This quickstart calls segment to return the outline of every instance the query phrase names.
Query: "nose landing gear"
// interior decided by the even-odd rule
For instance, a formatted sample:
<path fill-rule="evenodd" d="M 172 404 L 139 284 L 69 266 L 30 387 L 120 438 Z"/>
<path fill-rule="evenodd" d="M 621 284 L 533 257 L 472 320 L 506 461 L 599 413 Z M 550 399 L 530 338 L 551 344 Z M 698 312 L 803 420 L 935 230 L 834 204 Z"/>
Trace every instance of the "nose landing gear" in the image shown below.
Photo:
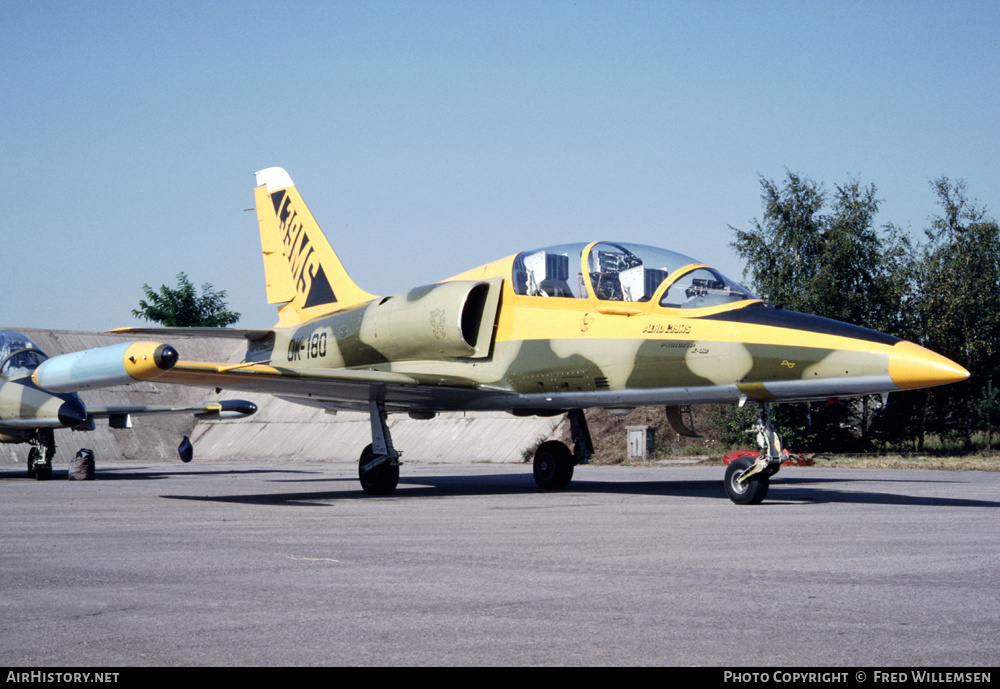
<path fill-rule="evenodd" d="M 760 450 L 758 458 L 740 457 L 732 461 L 726 469 L 724 483 L 727 495 L 736 504 L 758 504 L 764 500 L 769 489 L 769 479 L 780 470 L 782 462 L 782 444 L 779 436 L 772 423 L 768 404 L 761 404 L 758 419 L 750 432 L 756 432 Z"/>
<path fill-rule="evenodd" d="M 56 449 L 53 430 L 39 430 L 29 441 L 31 446 L 27 460 L 27 468 L 28 476 L 40 481 L 50 479 L 52 474 L 52 462 Z"/>

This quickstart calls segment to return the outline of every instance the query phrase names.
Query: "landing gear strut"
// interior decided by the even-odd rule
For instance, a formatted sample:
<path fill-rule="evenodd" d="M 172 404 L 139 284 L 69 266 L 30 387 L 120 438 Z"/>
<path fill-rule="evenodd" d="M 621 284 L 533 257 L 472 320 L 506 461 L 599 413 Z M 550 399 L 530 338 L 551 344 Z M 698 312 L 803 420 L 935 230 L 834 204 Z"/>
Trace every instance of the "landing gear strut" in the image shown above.
<path fill-rule="evenodd" d="M 588 463 L 593 453 L 593 446 L 588 426 L 582 409 L 574 409 L 567 412 L 570 423 L 571 436 L 574 446 L 572 451 L 562 441 L 546 441 L 539 446 L 534 454 L 533 471 L 537 486 L 544 490 L 557 490 L 565 488 L 571 482 L 575 465 Z"/>
<path fill-rule="evenodd" d="M 383 496 L 392 494 L 397 487 L 399 475 L 400 453 L 393 447 L 389 430 L 386 422 L 387 414 L 382 396 L 375 390 L 369 402 L 370 418 L 373 442 L 364 449 L 359 461 L 359 477 L 363 491 L 369 495 Z"/>
<path fill-rule="evenodd" d="M 780 438 L 772 423 L 768 404 L 761 404 L 758 419 L 750 431 L 757 434 L 757 442 L 760 449 L 758 458 L 741 457 L 730 463 L 726 470 L 724 483 L 727 494 L 735 504 L 759 504 L 767 495 L 770 477 L 777 473 L 781 466 L 782 458 L 782 446 Z"/>
<path fill-rule="evenodd" d="M 31 447 L 28 454 L 27 465 L 28 476 L 40 481 L 50 479 L 52 472 L 52 462 L 56 449 L 53 430 L 40 430 L 29 440 Z"/>

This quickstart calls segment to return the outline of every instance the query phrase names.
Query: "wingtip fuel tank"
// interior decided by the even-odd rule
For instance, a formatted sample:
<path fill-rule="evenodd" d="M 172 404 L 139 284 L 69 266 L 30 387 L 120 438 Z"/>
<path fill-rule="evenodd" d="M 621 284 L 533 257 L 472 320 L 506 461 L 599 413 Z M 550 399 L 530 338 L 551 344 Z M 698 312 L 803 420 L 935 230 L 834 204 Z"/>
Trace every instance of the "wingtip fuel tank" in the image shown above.
<path fill-rule="evenodd" d="M 133 383 L 152 379 L 172 368 L 179 358 L 177 350 L 173 346 L 152 342 L 134 342 L 114 345 L 56 356 L 41 363 L 32 375 L 33 382 L 44 390 L 57 393 L 81 391 L 94 388 Z"/>

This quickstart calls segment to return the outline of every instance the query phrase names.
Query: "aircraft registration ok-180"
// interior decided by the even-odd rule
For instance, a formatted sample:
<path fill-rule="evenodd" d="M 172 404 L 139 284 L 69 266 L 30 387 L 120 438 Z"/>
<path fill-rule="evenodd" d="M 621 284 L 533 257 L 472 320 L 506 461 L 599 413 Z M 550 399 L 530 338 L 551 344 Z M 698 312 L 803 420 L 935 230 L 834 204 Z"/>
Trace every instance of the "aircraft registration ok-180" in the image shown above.
<path fill-rule="evenodd" d="M 663 405 L 678 430 L 678 405 L 753 402 L 762 408 L 757 426 L 760 458 L 734 460 L 727 469 L 724 484 L 730 499 L 741 504 L 760 503 L 781 463 L 781 446 L 767 411 L 770 403 L 893 392 L 966 380 L 969 374 L 963 367 L 913 343 L 853 325 L 771 307 L 710 266 L 672 251 L 615 241 L 569 244 L 521 252 L 440 282 L 386 297 L 371 296 L 352 281 L 284 169 L 270 168 L 257 173 L 255 196 L 269 303 L 280 304 L 277 326 L 260 330 L 212 329 L 155 331 L 248 338 L 245 362 L 233 365 L 181 361 L 159 378 L 165 382 L 267 392 L 294 402 L 336 410 L 362 410 L 370 413 L 372 442 L 362 453 L 358 472 L 365 493 L 386 495 L 397 487 L 400 453 L 392 445 L 386 414 L 403 412 L 422 420 L 444 411 L 504 410 L 517 415 L 569 414 L 574 448 L 557 441 L 542 442 L 534 456 L 534 476 L 541 489 L 563 489 L 571 480 L 575 465 L 587 462 L 593 451 L 583 409 Z M 155 329 L 125 328 L 114 332 L 148 332 Z"/>
<path fill-rule="evenodd" d="M 257 406 L 241 399 L 183 405 L 144 405 L 86 406 L 77 393 L 85 390 L 131 384 L 155 378 L 175 364 L 178 358 L 178 352 L 170 345 L 148 342 L 124 343 L 48 357 L 35 342 L 22 333 L 10 330 L 0 330 L 0 443 L 29 443 L 28 475 L 40 480 L 50 479 L 55 448 L 54 429 L 94 430 L 96 418 L 107 418 L 112 428 L 129 428 L 131 415 L 161 413 L 190 413 L 201 419 L 241 418 L 255 412 Z M 190 461 L 190 448 L 182 443 L 181 458 Z"/>

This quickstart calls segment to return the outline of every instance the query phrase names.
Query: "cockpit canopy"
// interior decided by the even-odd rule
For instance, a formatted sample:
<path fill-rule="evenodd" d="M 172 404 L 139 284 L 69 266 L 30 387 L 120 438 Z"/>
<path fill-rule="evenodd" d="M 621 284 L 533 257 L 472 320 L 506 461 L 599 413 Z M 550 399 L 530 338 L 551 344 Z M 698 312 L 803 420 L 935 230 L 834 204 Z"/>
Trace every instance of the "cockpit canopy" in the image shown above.
<path fill-rule="evenodd" d="M 33 370 L 49 357 L 29 338 L 18 332 L 9 330 L 0 330 L 0 375 L 9 376 L 13 371 L 21 369 L 28 371 Z"/>
<path fill-rule="evenodd" d="M 513 261 L 512 283 L 516 293 L 521 295 L 586 299 L 592 293 L 600 300 L 646 302 L 659 294 L 659 306 L 673 308 L 701 308 L 758 298 L 746 289 L 715 270 L 687 256 L 663 249 L 641 245 L 612 242 L 599 242 L 586 244 L 566 244 L 518 254 Z"/>

